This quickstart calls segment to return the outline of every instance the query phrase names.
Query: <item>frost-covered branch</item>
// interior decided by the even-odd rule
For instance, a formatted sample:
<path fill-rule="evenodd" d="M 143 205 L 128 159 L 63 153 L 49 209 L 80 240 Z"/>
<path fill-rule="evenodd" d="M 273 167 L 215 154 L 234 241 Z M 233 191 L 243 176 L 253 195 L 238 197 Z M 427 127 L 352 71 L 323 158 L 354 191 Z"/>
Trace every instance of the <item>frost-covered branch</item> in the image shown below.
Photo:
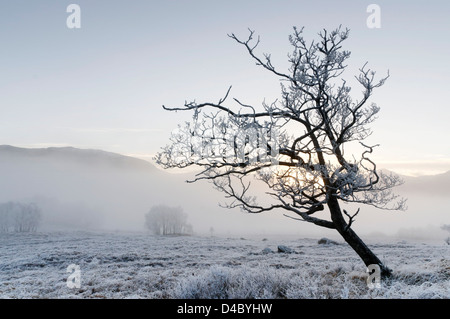
<path fill-rule="evenodd" d="M 201 167 L 200 171 L 191 182 L 207 179 L 231 201 L 225 207 L 238 208 L 250 213 L 260 213 L 275 210 L 283 210 L 295 214 L 305 221 L 329 228 L 339 227 L 334 221 L 315 218 L 311 216 L 327 207 L 339 215 L 343 213 L 335 208 L 334 200 L 365 204 L 384 209 L 405 209 L 405 201 L 395 196 L 391 191 L 402 182 L 397 176 L 384 174 L 378 171 L 376 165 L 369 157 L 375 147 L 362 143 L 372 134 L 369 125 L 375 120 L 380 108 L 369 101 L 374 90 L 382 86 L 390 75 L 376 80 L 376 73 L 364 64 L 356 78 L 362 89 L 362 99 L 354 100 L 350 95 L 351 89 L 341 77 L 347 67 L 346 62 L 351 52 L 342 49 L 343 42 L 348 38 L 349 30 L 340 27 L 330 32 L 324 30 L 319 33 L 318 41 L 307 42 L 303 36 L 303 29 L 295 29 L 289 40 L 293 50 L 289 57 L 290 68 L 284 73 L 275 68 L 270 54 L 258 55 L 257 50 L 261 42 L 252 29 L 244 40 L 232 33 L 228 36 L 242 46 L 256 63 L 279 78 L 281 82 L 281 98 L 271 103 L 264 103 L 260 106 L 246 104 L 236 97 L 232 97 L 231 86 L 217 102 L 185 102 L 184 106 L 172 108 L 163 106 L 168 111 L 193 111 L 193 118 L 173 132 L 170 145 L 166 146 L 156 157 L 156 162 L 166 168 Z M 352 154 L 351 158 L 345 155 L 344 146 L 359 141 L 362 150 L 360 155 Z M 266 187 L 266 193 L 252 193 L 254 181 Z M 356 214 L 350 215 L 345 211 L 349 221 L 343 223 L 343 230 L 348 232 Z M 267 205 L 262 205 L 260 196 L 265 196 Z"/>

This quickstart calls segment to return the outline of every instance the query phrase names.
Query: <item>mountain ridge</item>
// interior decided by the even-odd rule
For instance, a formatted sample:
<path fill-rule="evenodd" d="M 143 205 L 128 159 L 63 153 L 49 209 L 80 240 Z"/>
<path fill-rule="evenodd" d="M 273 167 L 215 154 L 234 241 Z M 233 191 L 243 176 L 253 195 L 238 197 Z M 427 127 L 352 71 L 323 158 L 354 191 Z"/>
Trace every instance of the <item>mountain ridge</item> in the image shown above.
<path fill-rule="evenodd" d="M 71 161 L 78 161 L 90 164 L 99 163 L 106 160 L 111 164 L 117 166 L 132 166 L 136 168 L 140 168 L 152 170 L 157 170 L 157 168 L 151 163 L 145 160 L 130 156 L 98 149 L 86 149 L 71 147 L 72 146 L 64 147 L 32 148 L 24 148 L 8 145 L 0 145 L 0 156 L 27 156 L 36 158 L 57 157 L 60 159 L 65 159 Z"/>

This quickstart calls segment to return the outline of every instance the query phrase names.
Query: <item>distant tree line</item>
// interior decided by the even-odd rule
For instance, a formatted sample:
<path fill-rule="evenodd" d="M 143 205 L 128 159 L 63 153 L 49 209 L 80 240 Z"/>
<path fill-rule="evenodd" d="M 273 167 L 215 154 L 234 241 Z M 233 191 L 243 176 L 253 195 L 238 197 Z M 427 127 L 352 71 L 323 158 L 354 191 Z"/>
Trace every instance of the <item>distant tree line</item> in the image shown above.
<path fill-rule="evenodd" d="M 151 231 L 154 235 L 163 235 L 186 234 L 192 234 L 193 230 L 192 225 L 188 224 L 187 220 L 189 216 L 179 207 L 170 207 L 162 205 L 157 206 L 153 206 L 150 210 L 145 216 L 145 221 L 147 229 Z"/>
<path fill-rule="evenodd" d="M 0 232 L 32 232 L 36 231 L 41 219 L 41 211 L 37 205 L 32 203 L 27 204 L 15 202 L 9 202 L 5 203 L 0 203 Z"/>

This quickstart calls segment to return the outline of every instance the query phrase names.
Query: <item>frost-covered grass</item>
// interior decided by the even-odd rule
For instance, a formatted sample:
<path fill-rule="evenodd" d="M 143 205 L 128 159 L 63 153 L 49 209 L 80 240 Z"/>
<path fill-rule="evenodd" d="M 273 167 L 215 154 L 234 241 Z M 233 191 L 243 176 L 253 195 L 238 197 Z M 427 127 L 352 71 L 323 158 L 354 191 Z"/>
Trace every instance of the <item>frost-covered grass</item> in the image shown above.
<path fill-rule="evenodd" d="M 96 233 L 74 232 L 66 233 L 0 234 L 0 298 L 213 298 L 450 298 L 450 246 L 444 244 L 398 243 L 368 243 L 394 273 L 393 277 L 381 283 L 381 288 L 371 289 L 367 288 L 365 268 L 356 254 L 346 245 L 318 245 L 316 239 L 301 239 L 259 238 L 253 239 L 206 237 L 159 237 L 136 233 Z M 67 267 L 71 264 L 79 265 L 81 272 L 81 288 L 67 288 Z M 290 247 L 294 252 L 290 254 L 276 252 L 278 244 Z M 273 252 L 262 251 L 269 247 Z"/>

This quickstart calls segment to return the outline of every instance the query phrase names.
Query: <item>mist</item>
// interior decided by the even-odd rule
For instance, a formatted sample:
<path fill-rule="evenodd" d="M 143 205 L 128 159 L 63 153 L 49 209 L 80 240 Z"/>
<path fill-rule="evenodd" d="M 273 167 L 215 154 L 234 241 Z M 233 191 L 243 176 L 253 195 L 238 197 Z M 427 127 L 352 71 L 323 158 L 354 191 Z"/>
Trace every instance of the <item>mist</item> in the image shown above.
<path fill-rule="evenodd" d="M 3 178 L 0 182 L 0 201 L 35 202 L 42 209 L 42 220 L 39 231 L 70 230 L 145 231 L 145 215 L 154 205 L 180 206 L 187 215 L 195 234 L 204 235 L 212 232 L 216 235 L 230 236 L 275 235 L 292 235 L 304 237 L 335 236 L 335 232 L 286 217 L 281 210 L 259 214 L 244 213 L 237 209 L 220 208 L 219 203 L 227 203 L 223 194 L 215 190 L 212 184 L 205 181 L 189 184 L 184 181 L 193 177 L 195 173 L 181 174 L 172 174 L 161 170 L 144 160 L 98 150 L 84 150 L 72 148 L 25 149 L 2 146 L 0 150 L 0 173 Z M 405 183 L 395 191 L 408 199 L 408 211 L 383 211 L 369 206 L 343 205 L 350 213 L 360 208 L 360 212 L 353 226 L 361 235 L 394 236 L 401 238 L 429 238 L 435 240 L 445 238 L 446 233 L 439 228 L 450 222 L 447 216 L 449 201 L 443 190 L 449 189 L 450 173 L 425 177 L 405 177 Z M 263 201 L 268 198 L 260 193 L 264 191 L 258 187 L 254 194 Z M 321 216 L 326 217 L 326 210 Z"/>

